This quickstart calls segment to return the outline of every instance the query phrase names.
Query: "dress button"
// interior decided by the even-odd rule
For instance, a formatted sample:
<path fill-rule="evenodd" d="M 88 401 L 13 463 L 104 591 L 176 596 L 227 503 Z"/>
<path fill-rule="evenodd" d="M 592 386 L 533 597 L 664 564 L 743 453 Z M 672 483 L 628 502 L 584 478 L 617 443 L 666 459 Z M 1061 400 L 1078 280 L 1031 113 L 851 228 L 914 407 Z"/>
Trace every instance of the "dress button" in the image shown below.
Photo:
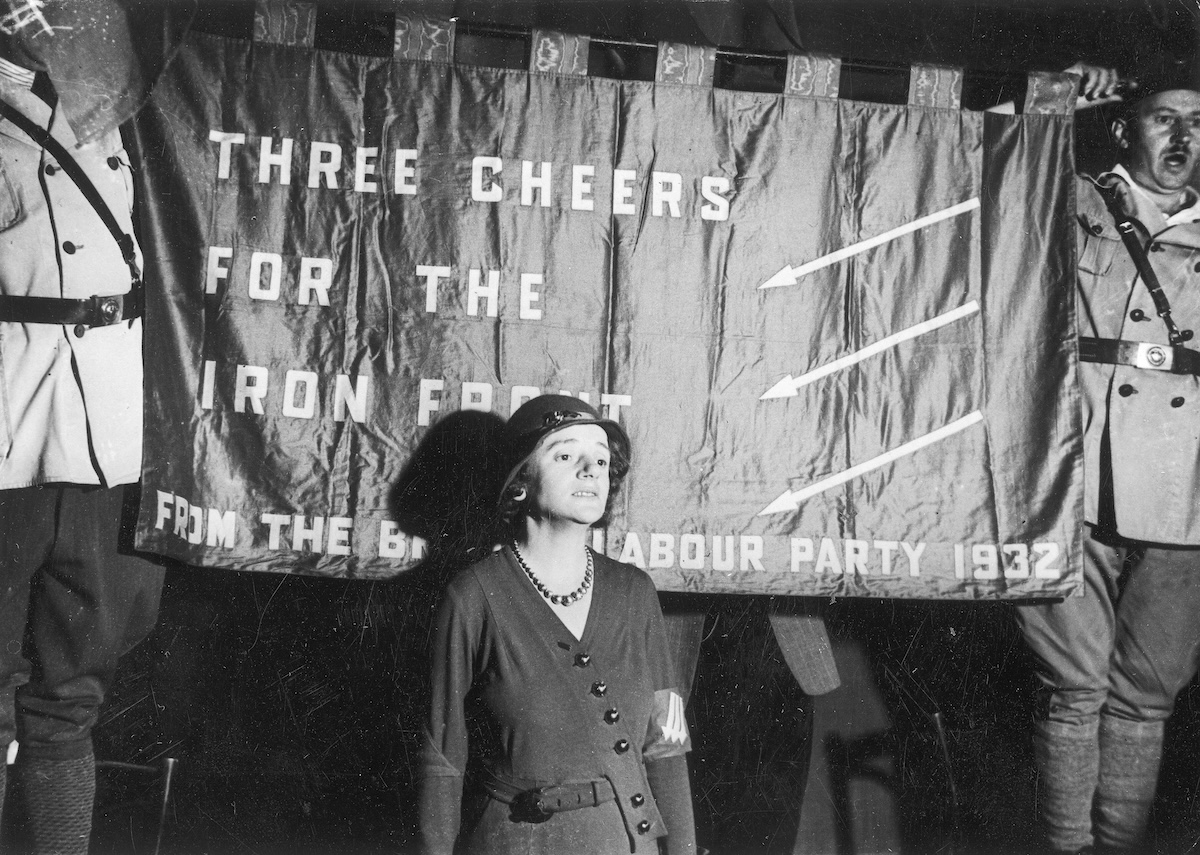
<path fill-rule="evenodd" d="M 645 797 L 640 793 L 636 793 L 630 798 L 631 805 L 635 808 L 640 808 L 645 802 Z"/>
<path fill-rule="evenodd" d="M 1175 397 L 1170 401 L 1171 407 L 1178 408 L 1183 406 L 1186 400 L 1182 397 Z"/>
<path fill-rule="evenodd" d="M 44 170 L 47 175 L 55 175 L 59 171 L 59 167 L 54 164 L 45 164 Z"/>
<path fill-rule="evenodd" d="M 591 658 L 589 654 L 585 653 L 577 653 L 574 659 L 575 667 L 584 668 L 589 667 Z"/>
<path fill-rule="evenodd" d="M 620 712 L 615 708 L 609 708 L 604 714 L 604 718 L 605 722 L 611 725 L 616 724 L 620 719 Z"/>
<path fill-rule="evenodd" d="M 591 693 L 596 697 L 603 697 L 606 693 L 608 688 L 605 682 L 601 681 L 597 681 L 591 685 Z"/>
<path fill-rule="evenodd" d="M 622 738 L 615 743 L 613 747 L 614 752 L 618 754 L 624 754 L 630 749 L 630 742 L 626 739 Z"/>
<path fill-rule="evenodd" d="M 62 246 L 64 251 L 68 254 L 73 254 L 76 250 L 76 246 L 73 242 L 65 241 Z"/>
<path fill-rule="evenodd" d="M 107 158 L 107 165 L 114 171 L 119 169 L 121 164 L 119 159 L 115 156 L 111 156 Z"/>
<path fill-rule="evenodd" d="M 1118 389 L 1119 396 L 1127 397 L 1135 393 L 1136 389 L 1130 384 L 1122 384 Z"/>
<path fill-rule="evenodd" d="M 637 830 L 639 834 L 646 834 L 650 830 L 651 824 L 648 820 L 641 820 L 637 826 Z"/>
<path fill-rule="evenodd" d="M 1144 311 L 1140 309 L 1135 309 L 1131 311 L 1130 316 L 1131 320 L 1138 322 L 1145 321 L 1147 317 Z"/>

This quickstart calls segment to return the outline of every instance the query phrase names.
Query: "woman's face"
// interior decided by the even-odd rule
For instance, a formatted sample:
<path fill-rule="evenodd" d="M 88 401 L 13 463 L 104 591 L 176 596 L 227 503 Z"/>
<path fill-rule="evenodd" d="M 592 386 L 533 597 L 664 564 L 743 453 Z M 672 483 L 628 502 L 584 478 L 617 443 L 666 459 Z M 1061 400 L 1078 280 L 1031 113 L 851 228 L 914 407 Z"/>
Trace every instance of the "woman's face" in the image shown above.
<path fill-rule="evenodd" d="M 569 521 L 590 526 L 603 516 L 608 498 L 610 453 L 607 435 L 602 427 L 592 424 L 567 427 L 550 435 L 535 453 L 530 465 L 531 514 L 534 518 Z"/>

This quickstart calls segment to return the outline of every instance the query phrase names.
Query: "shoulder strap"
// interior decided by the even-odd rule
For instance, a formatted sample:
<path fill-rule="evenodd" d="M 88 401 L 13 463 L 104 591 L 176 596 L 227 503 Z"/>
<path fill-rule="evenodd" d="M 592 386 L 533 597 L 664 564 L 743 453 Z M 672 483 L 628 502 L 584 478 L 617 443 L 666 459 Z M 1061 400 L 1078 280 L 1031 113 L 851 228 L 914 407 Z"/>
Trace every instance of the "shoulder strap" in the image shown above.
<path fill-rule="evenodd" d="M 83 169 L 61 144 L 46 129 L 41 127 L 0 98 L 0 116 L 10 121 L 54 156 L 62 168 L 74 182 L 93 208 L 117 243 L 125 262 L 129 268 L 134 285 L 141 283 L 141 272 L 137 266 L 134 239 L 123 231 L 103 198 Z"/>
<path fill-rule="evenodd" d="M 1172 345 L 1178 345 L 1193 338 L 1192 330 L 1179 330 L 1171 316 L 1170 303 L 1159 282 L 1137 233 L 1139 227 L 1148 233 L 1144 225 L 1138 220 L 1124 211 L 1117 194 L 1117 183 L 1122 181 L 1119 177 L 1108 175 L 1092 181 L 1113 218 L 1117 229 L 1141 279 L 1150 293 L 1157 313 L 1162 319 L 1167 328 L 1169 340 Z"/>

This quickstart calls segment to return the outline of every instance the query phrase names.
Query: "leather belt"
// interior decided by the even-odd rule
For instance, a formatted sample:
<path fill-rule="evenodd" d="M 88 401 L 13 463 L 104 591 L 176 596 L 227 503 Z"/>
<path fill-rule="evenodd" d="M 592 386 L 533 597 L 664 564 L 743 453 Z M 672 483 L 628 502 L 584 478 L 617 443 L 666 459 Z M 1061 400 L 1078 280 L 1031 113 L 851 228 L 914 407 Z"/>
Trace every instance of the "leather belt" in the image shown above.
<path fill-rule="evenodd" d="M 95 295 L 85 299 L 54 298 L 30 296 L 0 295 L 0 321 L 30 324 L 45 324 L 74 325 L 76 336 L 82 337 L 87 328 L 114 325 L 143 315 L 143 289 L 139 281 L 128 294 L 104 296 Z"/>
<path fill-rule="evenodd" d="M 550 818 L 553 814 L 601 805 L 615 800 L 616 796 L 611 784 L 607 779 L 539 786 L 537 782 L 498 776 L 493 773 L 486 776 L 482 785 L 492 797 L 513 807 L 513 813 L 516 818 L 531 822 L 541 822 Z"/>
<path fill-rule="evenodd" d="M 1200 376 L 1200 352 L 1176 345 L 1120 340 L 1079 337 L 1079 359 L 1086 362 L 1121 365 L 1182 375 Z"/>

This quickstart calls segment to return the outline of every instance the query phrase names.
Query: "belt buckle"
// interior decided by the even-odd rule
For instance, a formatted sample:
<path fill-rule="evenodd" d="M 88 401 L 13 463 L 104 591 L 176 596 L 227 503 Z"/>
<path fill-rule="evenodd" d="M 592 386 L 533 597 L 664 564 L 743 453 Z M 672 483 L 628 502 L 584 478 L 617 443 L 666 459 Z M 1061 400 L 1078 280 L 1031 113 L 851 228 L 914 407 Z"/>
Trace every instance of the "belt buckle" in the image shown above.
<path fill-rule="evenodd" d="M 545 822 L 553 816 L 553 811 L 547 809 L 542 800 L 543 788 L 521 791 L 513 799 L 511 805 L 514 816 L 521 820 L 533 823 Z"/>
<path fill-rule="evenodd" d="M 105 296 L 93 295 L 87 299 L 87 319 L 81 326 L 92 327 L 107 326 L 119 323 L 122 319 L 124 295 L 115 295 Z"/>
<path fill-rule="evenodd" d="M 1139 342 L 1134 363 L 1136 367 L 1150 370 L 1171 371 L 1174 365 L 1175 354 L 1172 346 L 1143 342 Z"/>

